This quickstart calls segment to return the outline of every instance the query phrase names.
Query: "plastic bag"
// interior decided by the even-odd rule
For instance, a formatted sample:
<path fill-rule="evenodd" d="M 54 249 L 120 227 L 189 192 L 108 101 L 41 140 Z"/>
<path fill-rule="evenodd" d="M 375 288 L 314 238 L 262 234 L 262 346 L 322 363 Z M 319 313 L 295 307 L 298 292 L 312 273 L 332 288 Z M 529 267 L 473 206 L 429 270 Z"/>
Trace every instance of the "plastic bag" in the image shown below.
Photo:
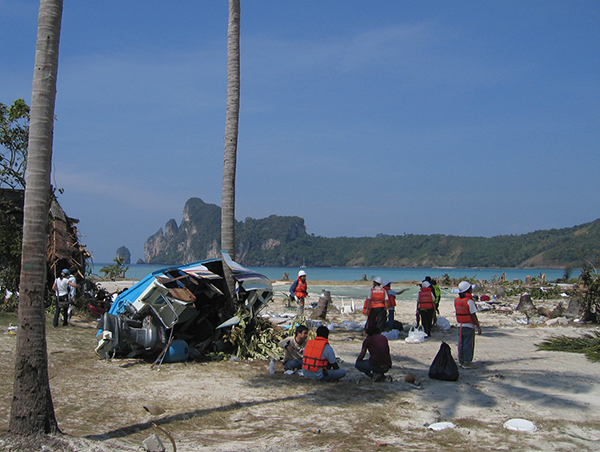
<path fill-rule="evenodd" d="M 416 327 L 411 327 L 410 332 L 409 330 L 408 336 L 405 340 L 405 342 L 410 343 L 420 343 L 424 342 L 426 336 L 427 336 L 422 327 L 414 328 Z"/>
<path fill-rule="evenodd" d="M 399 338 L 399 331 L 397 330 L 393 330 L 389 332 L 382 332 L 381 334 L 387 338 L 389 340 L 398 340 Z"/>
<path fill-rule="evenodd" d="M 444 317 L 439 317 L 437 320 L 437 327 L 441 330 L 446 333 L 450 331 L 451 327 L 449 320 Z"/>
<path fill-rule="evenodd" d="M 452 356 L 450 346 L 443 341 L 440 348 L 429 369 L 429 378 L 448 381 L 456 381 L 459 377 L 459 372 L 457 364 Z"/>

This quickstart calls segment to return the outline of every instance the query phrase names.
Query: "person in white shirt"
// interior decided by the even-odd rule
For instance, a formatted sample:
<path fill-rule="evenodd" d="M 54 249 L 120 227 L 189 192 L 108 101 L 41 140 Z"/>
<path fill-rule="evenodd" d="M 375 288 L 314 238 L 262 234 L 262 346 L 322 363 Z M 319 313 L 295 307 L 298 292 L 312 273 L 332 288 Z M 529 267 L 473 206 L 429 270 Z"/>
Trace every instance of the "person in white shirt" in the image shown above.
<path fill-rule="evenodd" d="M 54 328 L 58 326 L 61 308 L 63 311 L 63 326 L 67 326 L 68 324 L 69 291 L 70 287 L 78 288 L 78 284 L 70 282 L 69 277 L 69 269 L 63 269 L 60 275 L 54 282 L 52 288 L 56 295 L 56 309 L 53 324 Z"/>

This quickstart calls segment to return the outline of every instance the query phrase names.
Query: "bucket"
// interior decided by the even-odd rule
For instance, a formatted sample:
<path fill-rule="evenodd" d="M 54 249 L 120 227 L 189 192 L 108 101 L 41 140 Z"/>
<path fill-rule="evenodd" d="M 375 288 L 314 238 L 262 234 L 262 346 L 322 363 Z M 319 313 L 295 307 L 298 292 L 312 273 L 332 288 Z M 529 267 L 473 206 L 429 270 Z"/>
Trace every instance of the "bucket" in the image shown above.
<path fill-rule="evenodd" d="M 165 355 L 163 363 L 168 363 L 181 362 L 187 360 L 189 356 L 189 350 L 187 342 L 183 340 L 173 340 L 170 345 Z"/>

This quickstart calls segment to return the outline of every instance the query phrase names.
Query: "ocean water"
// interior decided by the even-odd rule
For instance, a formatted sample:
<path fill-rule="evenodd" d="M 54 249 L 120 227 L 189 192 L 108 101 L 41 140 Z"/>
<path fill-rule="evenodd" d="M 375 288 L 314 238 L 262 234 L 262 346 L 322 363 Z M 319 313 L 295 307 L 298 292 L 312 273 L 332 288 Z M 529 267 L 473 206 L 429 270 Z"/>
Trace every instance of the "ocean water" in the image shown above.
<path fill-rule="evenodd" d="M 338 281 L 342 282 L 362 280 L 364 275 L 369 280 L 376 276 L 380 276 L 385 280 L 396 282 L 417 280 L 421 282 L 426 276 L 441 277 L 447 274 L 452 278 L 473 278 L 483 280 L 490 280 L 506 272 L 506 279 L 510 281 L 516 279 L 525 280 L 526 276 L 538 277 L 542 274 L 546 275 L 546 281 L 553 281 L 564 276 L 564 269 L 498 269 L 476 268 L 335 268 L 310 267 L 301 269 L 307 273 L 307 281 Z M 285 272 L 289 275 L 290 280 L 294 279 L 300 269 L 293 267 L 248 267 L 251 269 L 266 276 L 273 281 L 281 280 Z M 125 276 L 133 281 L 138 281 L 150 273 L 169 267 L 165 265 L 130 264 Z M 92 274 L 102 276 L 100 269 L 111 264 L 97 263 L 92 266 Z M 573 270 L 572 276 L 578 276 L 579 270 Z"/>
<path fill-rule="evenodd" d="M 397 297 L 397 301 L 415 302 L 419 288 L 415 283 L 401 284 L 408 281 L 422 281 L 426 276 L 441 277 L 447 274 L 452 278 L 473 278 L 481 280 L 490 280 L 506 272 L 506 279 L 510 281 L 515 279 L 524 280 L 527 276 L 538 277 L 542 274 L 546 275 L 546 281 L 553 281 L 564 276 L 564 270 L 556 269 L 494 269 L 472 268 L 340 268 L 302 268 L 307 274 L 308 290 L 309 294 L 308 303 L 316 302 L 323 290 L 329 291 L 335 305 L 360 310 L 370 287 L 370 280 L 376 276 L 380 276 L 385 280 L 392 281 L 392 290 L 399 291 L 403 289 L 408 289 Z M 297 275 L 299 268 L 282 267 L 251 267 L 249 268 L 268 277 L 273 283 L 274 296 L 279 299 L 288 293 L 291 283 Z M 169 267 L 164 265 L 150 265 L 130 264 L 125 277 L 131 279 L 131 286 L 150 273 Z M 450 302 L 456 297 L 450 290 L 442 289 L 442 302 Z M 108 264 L 98 263 L 93 266 L 93 275 L 102 276 L 100 269 Z M 363 279 L 364 274 L 368 281 L 360 285 L 348 285 L 342 283 L 352 281 L 359 281 Z M 317 285 L 311 281 L 339 281 L 340 284 Z M 281 281 L 284 272 L 289 275 L 290 281 Z M 571 276 L 577 276 L 580 271 L 574 270 Z"/>

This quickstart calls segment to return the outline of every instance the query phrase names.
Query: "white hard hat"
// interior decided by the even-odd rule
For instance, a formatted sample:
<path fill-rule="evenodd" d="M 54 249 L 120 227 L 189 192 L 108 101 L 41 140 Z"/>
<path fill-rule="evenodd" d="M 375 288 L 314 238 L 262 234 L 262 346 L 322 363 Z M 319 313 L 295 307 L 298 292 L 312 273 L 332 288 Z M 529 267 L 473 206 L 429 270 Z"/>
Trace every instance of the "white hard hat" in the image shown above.
<path fill-rule="evenodd" d="M 373 280 L 375 282 L 380 285 L 382 285 L 383 281 L 381 277 L 380 276 L 376 276 Z"/>
<path fill-rule="evenodd" d="M 306 276 L 306 272 L 304 270 L 300 270 L 298 273 L 298 277 L 302 276 Z"/>
<path fill-rule="evenodd" d="M 425 281 L 421 283 L 422 287 L 427 288 L 431 286 L 431 284 L 429 282 Z"/>
<path fill-rule="evenodd" d="M 466 281 L 463 281 L 459 283 L 458 288 L 459 289 L 459 293 L 463 293 L 467 291 L 472 287 L 470 283 Z"/>

